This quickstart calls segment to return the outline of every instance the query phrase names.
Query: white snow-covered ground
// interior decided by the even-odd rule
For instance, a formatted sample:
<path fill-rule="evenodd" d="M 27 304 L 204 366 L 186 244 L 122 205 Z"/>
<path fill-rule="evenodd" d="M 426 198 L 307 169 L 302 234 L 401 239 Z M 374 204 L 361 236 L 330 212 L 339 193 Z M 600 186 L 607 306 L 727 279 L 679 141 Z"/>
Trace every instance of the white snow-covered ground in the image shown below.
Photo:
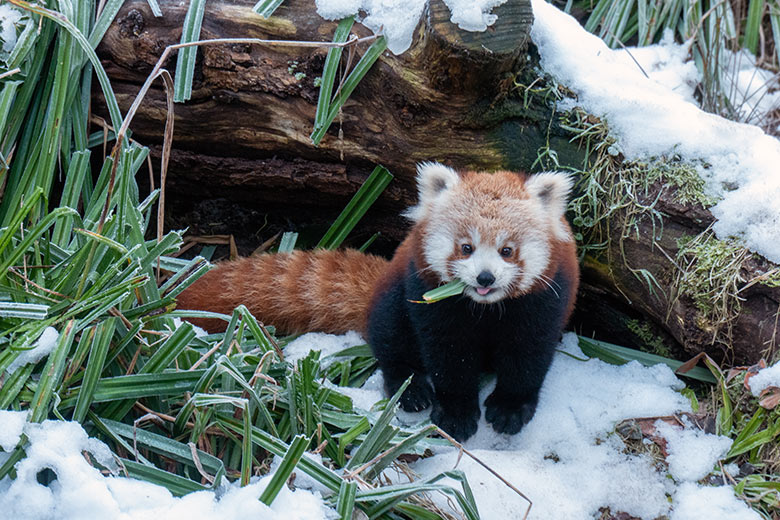
<path fill-rule="evenodd" d="M 646 368 L 634 362 L 618 367 L 596 360 L 584 361 L 575 334 L 566 334 L 543 387 L 536 416 L 517 436 L 497 434 L 482 418 L 477 434 L 464 446 L 533 500 L 530 519 L 588 520 L 598 516 L 599 508 L 607 507 L 649 520 L 668 514 L 673 519 L 724 519 L 757 520 L 761 518 L 735 497 L 731 488 L 705 486 L 696 482 L 717 469 L 717 462 L 728 450 L 732 441 L 691 428 L 680 429 L 658 420 L 657 432 L 668 440 L 668 465 L 658 465 L 650 456 L 631 454 L 613 429 L 623 419 L 660 417 L 691 410 L 688 400 L 677 391 L 684 386 L 664 364 Z M 17 466 L 18 478 L 0 480 L 0 511 L 13 512 L 9 518 L 33 520 L 95 518 L 137 519 L 158 516 L 191 520 L 225 518 L 328 519 L 332 513 L 322 502 L 323 488 L 304 476 L 296 480 L 297 491 L 285 490 L 269 509 L 257 500 L 269 477 L 257 480 L 243 490 L 231 484 L 219 498 L 210 490 L 176 498 L 163 488 L 135 480 L 102 474 L 81 455 L 84 450 L 109 470 L 117 468 L 104 444 L 89 438 L 77 423 L 48 421 L 40 425 L 25 423 L 25 412 L 0 412 L 0 449 L 12 450 L 23 432 L 30 439 L 26 457 Z M 521 516 L 528 504 L 492 474 L 453 448 L 437 448 L 433 456 L 411 463 L 411 470 L 425 478 L 457 467 L 466 472 L 483 520 L 500 520 Z M 356 333 L 341 336 L 306 334 L 286 347 L 289 361 L 305 356 L 309 350 L 320 350 L 324 356 L 363 341 Z M 367 409 L 384 397 L 380 372 L 359 389 L 347 389 L 357 409 Z M 47 488 L 36 481 L 36 474 L 43 468 L 52 468 L 59 478 Z M 399 420 L 410 425 L 427 418 L 427 411 L 416 414 L 401 414 Z M 388 470 L 389 478 L 403 483 L 407 477 Z M 447 508 L 445 497 L 432 497 Z M 490 391 L 490 384 L 482 392 L 483 401 Z M 8 456 L 0 452 L 0 463 Z"/>
<path fill-rule="evenodd" d="M 333 518 L 333 510 L 324 505 L 320 493 L 299 489 L 292 491 L 285 486 L 270 507 L 257 500 L 272 477 L 255 478 L 243 489 L 236 483 L 224 486 L 219 497 L 212 491 L 194 492 L 179 498 L 175 497 L 165 488 L 135 479 L 117 476 L 119 469 L 106 444 L 88 436 L 78 423 L 61 421 L 46 421 L 41 424 L 24 423 L 27 412 L 0 411 L 0 449 L 14 449 L 23 432 L 27 437 L 26 457 L 16 464 L 17 478 L 0 480 L 0 518 L 19 520 L 148 520 L 158 518 L 174 520 L 220 520 L 230 518 L 273 520 L 324 520 Z M 49 486 L 40 485 L 36 475 L 47 467 L 58 476 Z M 115 474 L 105 475 L 89 462 L 82 452 L 89 453 L 91 458 Z M 0 450 L 0 464 L 7 459 L 7 454 Z"/>
<path fill-rule="evenodd" d="M 657 432 L 667 440 L 668 467 L 658 467 L 649 456 L 627 454 L 621 438 L 613 433 L 616 424 L 625 419 L 661 417 L 690 411 L 690 402 L 677 391 L 684 386 L 664 364 L 646 368 L 636 363 L 614 366 L 595 359 L 586 362 L 570 357 L 584 358 L 574 334 L 566 334 L 560 348 L 564 352 L 557 355 L 544 383 L 536 415 L 523 431 L 513 436 L 497 434 L 482 417 L 477 434 L 464 446 L 527 495 L 534 502 L 529 519 L 594 519 L 602 507 L 609 507 L 613 513 L 622 511 L 647 520 L 669 514 L 673 520 L 693 518 L 757 520 L 761 517 L 736 498 L 730 487 L 714 488 L 696 483 L 714 470 L 731 445 L 729 438 L 707 434 L 694 428 L 675 428 L 662 421 L 657 421 Z M 430 477 L 457 467 L 466 472 L 483 519 L 494 520 L 519 517 L 526 511 L 526 502 L 477 463 L 453 449 L 438 449 L 434 456 L 414 462 L 410 468 L 422 477 Z M 333 336 L 326 334 L 308 334 L 296 339 L 294 358 L 303 357 L 309 349 L 320 350 L 324 356 L 361 342 L 358 336 Z M 362 389 L 353 390 L 356 404 L 375 402 L 383 397 L 381 374 L 368 380 Z M 399 415 L 403 422 L 413 424 L 425 418 L 428 412 Z M 390 474 L 392 480 L 403 482 L 406 476 Z M 482 392 L 482 402 L 493 388 L 486 386 Z M 679 511 L 696 511 L 699 516 L 685 516 Z"/>

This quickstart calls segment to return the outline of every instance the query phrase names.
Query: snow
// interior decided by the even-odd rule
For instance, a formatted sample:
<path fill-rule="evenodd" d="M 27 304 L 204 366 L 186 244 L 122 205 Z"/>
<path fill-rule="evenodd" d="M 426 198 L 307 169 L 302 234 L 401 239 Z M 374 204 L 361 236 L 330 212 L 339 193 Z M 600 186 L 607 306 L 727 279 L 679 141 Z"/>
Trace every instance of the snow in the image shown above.
<path fill-rule="evenodd" d="M 1 48 L 2 52 L 9 53 L 13 50 L 17 40 L 17 31 L 16 27 L 20 22 L 23 16 L 23 12 L 7 3 L 4 3 L 0 5 L 0 40 L 2 40 L 2 44 Z"/>
<path fill-rule="evenodd" d="M 62 421 L 46 421 L 41 424 L 26 423 L 23 430 L 30 442 L 25 446 L 26 457 L 16 464 L 17 477 L 14 481 L 7 477 L 0 481 L 0 507 L 5 517 L 17 520 L 80 520 L 86 518 L 105 518 L 115 520 L 143 520 L 156 517 L 195 520 L 216 520 L 224 518 L 261 518 L 265 520 L 323 520 L 334 517 L 333 511 L 325 506 L 319 493 L 300 489 L 293 491 L 285 486 L 270 507 L 257 500 L 271 479 L 271 474 L 253 480 L 243 489 L 236 482 L 225 486 L 219 498 L 214 491 L 194 492 L 180 498 L 172 496 L 168 490 L 160 486 L 129 478 L 116 476 L 118 468 L 107 446 L 101 442 L 88 436 L 78 423 Z M 37 474 L 46 467 L 56 473 L 56 479 L 47 486 L 39 484 Z M 0 430 L 5 430 L 6 426 L 16 427 L 19 418 L 8 416 L 6 411 L 0 418 Z M 90 464 L 82 452 L 88 452 L 93 460 L 112 471 L 111 475 L 103 475 L 99 469 Z"/>
<path fill-rule="evenodd" d="M 17 368 L 24 366 L 31 363 L 35 363 L 49 354 L 56 346 L 59 334 L 55 328 L 51 327 L 47 327 L 35 343 L 32 348 L 24 351 L 10 364 L 6 370 L 7 374 L 13 374 Z"/>
<path fill-rule="evenodd" d="M 687 481 L 680 486 L 674 497 L 676 506 L 670 517 L 670 520 L 761 520 L 761 516 L 735 497 L 733 489 L 727 486 L 714 487 L 702 486 Z"/>
<path fill-rule="evenodd" d="M 663 421 L 658 420 L 655 425 L 657 432 L 666 439 L 668 455 L 666 459 L 669 464 L 669 473 L 676 481 L 696 481 L 703 478 L 712 472 L 716 463 L 725 456 L 732 444 L 732 440 L 727 437 L 707 434 L 700 430 L 686 424 L 684 428 L 677 428 Z"/>
<path fill-rule="evenodd" d="M 318 15 L 329 20 L 336 20 L 361 13 L 365 13 L 365 17 L 357 20 L 376 34 L 384 34 L 387 40 L 388 49 L 395 54 L 401 54 L 409 48 L 412 42 L 414 31 L 418 24 L 426 5 L 426 0 L 315 0 Z M 502 4 L 507 0 L 444 0 L 451 13 L 451 21 L 464 30 L 473 31 L 483 31 L 495 22 L 498 17 L 490 12 L 495 7 Z"/>
<path fill-rule="evenodd" d="M 29 411 L 11 411 L 5 410 L 0 412 L 0 449 L 6 452 L 13 450 L 17 445 L 23 432 L 23 428 L 27 419 Z"/>
<path fill-rule="evenodd" d="M 575 93 L 578 99 L 563 101 L 561 108 L 577 106 L 606 120 L 624 155 L 630 160 L 645 160 L 651 157 L 676 155 L 687 161 L 705 163 L 699 170 L 707 184 L 709 194 L 721 200 L 711 210 L 717 221 L 712 227 L 719 238 L 737 236 L 746 247 L 775 262 L 780 262 L 780 208 L 776 201 L 780 199 L 780 142 L 754 126 L 730 121 L 702 111 L 690 101 L 690 89 L 684 86 L 690 79 L 690 72 L 681 71 L 679 82 L 670 77 L 648 79 L 624 51 L 611 50 L 596 36 L 586 32 L 576 20 L 543 0 L 532 0 L 535 19 L 530 36 L 539 49 L 542 68 Z M 663 50 L 630 49 L 635 56 Z M 672 45 L 668 42 L 660 45 L 668 48 Z"/>
<path fill-rule="evenodd" d="M 721 59 L 725 63 L 724 70 L 724 83 L 731 86 L 728 95 L 732 105 L 738 109 L 740 119 L 746 122 L 754 124 L 760 123 L 763 116 L 773 110 L 780 109 L 780 93 L 777 75 L 769 71 L 755 66 L 756 58 L 748 51 L 744 49 L 738 52 L 724 50 Z"/>
<path fill-rule="evenodd" d="M 751 392 L 753 396 L 759 396 L 763 390 L 769 387 L 776 387 L 780 388 L 780 361 L 771 366 L 760 370 L 758 373 L 750 377 L 748 381 Z"/>
<path fill-rule="evenodd" d="M 617 422 L 627 418 L 661 416 L 690 410 L 689 402 L 677 391 L 682 385 L 667 366 L 662 365 L 646 368 L 634 362 L 621 366 L 610 365 L 597 360 L 584 362 L 563 354 L 558 354 L 545 380 L 535 418 L 516 436 L 496 434 L 482 417 L 477 434 L 464 446 L 533 500 L 530 518 L 592 519 L 601 507 L 609 507 L 614 512 L 622 511 L 644 519 L 653 519 L 666 513 L 669 508 L 667 495 L 672 484 L 648 456 L 627 454 L 620 438 L 612 432 Z M 476 463 L 464 455 L 457 466 L 467 474 L 483 519 L 499 519 L 516 516 L 525 511 L 528 503 Z M 452 469 L 460 456 L 456 449 L 442 449 L 432 457 L 413 463 L 410 467 L 423 477 Z M 564 351 L 580 358 L 585 357 L 579 349 L 575 335 L 567 333 L 561 346 Z M 481 393 L 482 402 L 492 389 L 486 386 Z"/>
<path fill-rule="evenodd" d="M 678 487 L 706 476 L 730 445 L 730 440 L 690 429 L 664 431 L 670 450 L 668 472 L 674 480 L 648 456 L 629 454 L 623 442 L 613 431 L 617 423 L 628 418 L 664 416 L 690 410 L 690 403 L 677 391 L 683 386 L 666 365 L 644 367 L 635 362 L 620 366 L 610 365 L 595 359 L 585 362 L 558 353 L 544 383 L 536 416 L 520 433 L 514 436 L 498 435 L 482 418 L 476 435 L 464 443 L 467 449 L 523 492 L 534 502 L 529 519 L 561 518 L 589 520 L 597 516 L 600 508 L 609 507 L 613 513 L 622 512 L 647 520 L 676 512 Z M 487 520 L 521 516 L 528 505 L 525 501 L 474 461 L 450 448 L 437 450 L 434 456 L 413 463 L 410 468 L 421 476 L 431 476 L 456 467 L 466 472 L 482 517 Z M 728 514 L 740 515 L 748 507 L 734 498 L 731 488 L 723 488 L 733 497 L 711 505 L 716 513 L 707 518 L 730 518 Z M 575 334 L 566 334 L 560 348 L 567 353 L 583 359 Z M 695 497 L 690 493 L 680 495 L 681 507 L 687 507 Z M 489 385 L 480 393 L 482 402 L 493 389 Z M 390 475 L 396 481 L 404 481 L 404 477 Z"/>
<path fill-rule="evenodd" d="M 285 360 L 293 364 L 297 361 L 306 357 L 312 351 L 319 351 L 321 359 L 336 353 L 349 347 L 366 344 L 365 340 L 357 332 L 351 331 L 341 336 L 335 336 L 330 334 L 320 333 L 309 333 L 301 336 L 292 341 L 284 347 L 284 352 Z M 323 364 L 323 368 L 327 368 L 327 364 Z"/>
<path fill-rule="evenodd" d="M 487 27 L 493 25 L 497 19 L 497 15 L 491 13 L 492 9 L 506 2 L 506 0 L 444 0 L 451 13 L 451 22 L 456 24 L 463 30 L 478 32 L 485 31 Z"/>
<path fill-rule="evenodd" d="M 209 334 L 204 329 L 178 317 L 174 317 L 173 320 L 174 330 L 182 326 L 185 322 L 190 324 L 192 327 L 196 337 L 198 338 L 207 336 Z"/>

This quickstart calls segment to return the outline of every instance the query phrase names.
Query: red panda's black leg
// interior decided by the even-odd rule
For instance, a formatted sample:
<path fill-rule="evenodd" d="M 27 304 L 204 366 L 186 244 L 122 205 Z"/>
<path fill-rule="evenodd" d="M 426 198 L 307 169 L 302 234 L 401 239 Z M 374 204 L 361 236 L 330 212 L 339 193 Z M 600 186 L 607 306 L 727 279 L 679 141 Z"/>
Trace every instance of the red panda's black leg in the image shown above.
<path fill-rule="evenodd" d="M 467 302 L 454 300 L 416 307 L 412 321 L 418 333 L 419 349 L 427 372 L 432 379 L 435 395 L 430 420 L 459 441 L 465 440 L 476 432 L 480 413 L 478 394 L 479 375 L 481 364 L 480 340 L 474 329 L 474 320 Z"/>
<path fill-rule="evenodd" d="M 571 283 L 563 273 L 559 272 L 554 279 L 555 290 L 549 289 L 543 292 L 530 294 L 506 303 L 507 315 L 513 318 L 508 321 L 501 320 L 493 336 L 493 368 L 497 377 L 496 388 L 485 402 L 486 418 L 499 433 L 516 434 L 532 419 L 536 409 L 540 390 L 553 358 L 559 340 L 569 296 Z"/>
<path fill-rule="evenodd" d="M 431 414 L 431 421 L 459 441 L 464 441 L 476 433 L 481 412 L 479 407 L 477 378 L 472 372 L 473 368 L 469 368 L 456 372 L 448 369 L 453 367 L 453 363 L 441 365 L 432 371 L 432 377 L 436 396 Z"/>
<path fill-rule="evenodd" d="M 394 395 L 408 378 L 412 376 L 412 381 L 398 402 L 405 411 L 416 412 L 428 408 L 433 400 L 433 391 L 427 378 L 421 358 L 415 343 L 416 333 L 412 330 L 403 295 L 403 280 L 399 281 L 380 294 L 369 314 L 368 329 L 368 339 L 383 375 L 386 393 L 390 396 Z"/>

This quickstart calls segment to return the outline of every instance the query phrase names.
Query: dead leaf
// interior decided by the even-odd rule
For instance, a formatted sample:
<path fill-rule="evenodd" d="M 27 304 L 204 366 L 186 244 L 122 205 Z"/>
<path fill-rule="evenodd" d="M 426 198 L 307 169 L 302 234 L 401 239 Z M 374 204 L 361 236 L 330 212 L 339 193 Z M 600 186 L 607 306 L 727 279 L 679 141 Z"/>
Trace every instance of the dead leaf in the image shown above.
<path fill-rule="evenodd" d="M 773 386 L 765 388 L 760 394 L 759 399 L 759 405 L 764 408 L 770 410 L 774 409 L 780 402 L 780 388 Z"/>
<path fill-rule="evenodd" d="M 749 379 L 753 376 L 757 374 L 760 370 L 766 368 L 767 364 L 765 360 L 761 359 L 757 364 L 751 366 L 751 367 L 747 368 L 747 372 L 745 376 L 744 382 L 744 386 L 746 390 L 751 390 L 749 383 Z"/>

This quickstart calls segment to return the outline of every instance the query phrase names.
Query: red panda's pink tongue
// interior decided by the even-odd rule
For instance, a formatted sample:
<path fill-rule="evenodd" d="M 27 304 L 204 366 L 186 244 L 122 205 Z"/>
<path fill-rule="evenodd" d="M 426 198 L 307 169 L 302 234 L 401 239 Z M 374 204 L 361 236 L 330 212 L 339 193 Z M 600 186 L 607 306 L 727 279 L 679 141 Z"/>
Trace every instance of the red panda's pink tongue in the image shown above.
<path fill-rule="evenodd" d="M 483 296 L 488 294 L 491 290 L 491 288 L 485 287 L 477 287 L 476 290 L 478 294 Z"/>

